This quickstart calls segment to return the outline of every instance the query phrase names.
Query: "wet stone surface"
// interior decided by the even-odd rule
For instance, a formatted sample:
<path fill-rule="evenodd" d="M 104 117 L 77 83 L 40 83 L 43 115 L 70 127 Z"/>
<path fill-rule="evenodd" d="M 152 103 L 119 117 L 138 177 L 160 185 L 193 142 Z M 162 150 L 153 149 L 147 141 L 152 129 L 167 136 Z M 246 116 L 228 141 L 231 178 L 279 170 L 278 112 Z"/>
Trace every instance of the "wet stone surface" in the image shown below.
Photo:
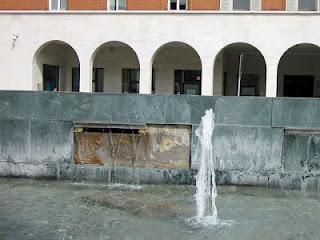
<path fill-rule="evenodd" d="M 247 187 L 219 187 L 217 202 L 219 217 L 225 223 L 217 226 L 203 226 L 195 224 L 190 220 L 195 214 L 194 186 L 140 185 L 127 185 L 115 184 L 111 185 L 87 183 L 78 183 L 66 181 L 54 181 L 15 179 L 0 179 L 0 239 L 118 239 L 227 239 L 265 240 L 269 239 L 294 240 L 302 240 L 319 239 L 320 233 L 319 225 L 320 213 L 320 194 L 313 192 L 294 192 L 270 190 L 265 188 Z"/>

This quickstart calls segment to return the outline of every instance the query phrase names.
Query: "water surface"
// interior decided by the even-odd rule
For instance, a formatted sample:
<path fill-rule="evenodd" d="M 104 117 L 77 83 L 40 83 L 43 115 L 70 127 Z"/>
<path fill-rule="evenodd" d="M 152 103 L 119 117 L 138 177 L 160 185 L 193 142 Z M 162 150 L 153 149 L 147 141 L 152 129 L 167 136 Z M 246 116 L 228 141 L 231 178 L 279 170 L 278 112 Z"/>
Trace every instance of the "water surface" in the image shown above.
<path fill-rule="evenodd" d="M 0 240 L 6 239 L 66 239 L 115 239 L 119 240 L 144 239 L 217 239 L 232 240 L 236 239 L 251 240 L 265 240 L 272 239 L 291 240 L 320 239 L 320 197 L 319 193 L 286 192 L 253 187 L 218 187 L 218 196 L 216 201 L 220 220 L 227 224 L 206 227 L 195 224 L 189 220 L 196 215 L 195 202 L 195 186 L 170 186 L 166 185 L 154 186 L 120 185 L 122 184 L 111 185 L 88 183 L 77 183 L 66 181 L 54 181 L 15 179 L 0 179 Z"/>

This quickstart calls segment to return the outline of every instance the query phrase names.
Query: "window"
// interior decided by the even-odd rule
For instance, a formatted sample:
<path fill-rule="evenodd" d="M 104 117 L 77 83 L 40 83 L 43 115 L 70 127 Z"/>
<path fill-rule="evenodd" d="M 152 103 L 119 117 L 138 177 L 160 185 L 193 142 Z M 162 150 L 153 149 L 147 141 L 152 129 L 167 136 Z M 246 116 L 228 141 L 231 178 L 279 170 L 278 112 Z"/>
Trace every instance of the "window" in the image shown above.
<path fill-rule="evenodd" d="M 58 11 L 59 10 L 67 10 L 67 0 L 50 0 L 50 10 Z"/>
<path fill-rule="evenodd" d="M 139 93 L 139 83 L 140 73 L 139 69 L 123 69 L 122 80 L 122 92 L 125 93 Z"/>
<path fill-rule="evenodd" d="M 175 70 L 174 92 L 174 94 L 181 94 L 196 95 L 200 95 L 201 93 L 201 71 L 199 70 Z"/>
<path fill-rule="evenodd" d="M 284 75 L 284 97 L 314 97 L 314 76 L 310 75 L 305 75 L 307 76 L 301 75 Z"/>
<path fill-rule="evenodd" d="M 109 3 L 109 10 L 114 10 L 112 11 L 121 10 L 125 10 L 126 8 L 126 0 L 110 0 Z"/>
<path fill-rule="evenodd" d="M 233 0 L 233 10 L 244 11 L 250 11 L 251 7 L 250 8 L 251 1 L 249 0 Z"/>
<path fill-rule="evenodd" d="M 298 10 L 301 11 L 316 11 L 317 9 L 317 7 L 316 0 L 298 0 Z"/>
<path fill-rule="evenodd" d="M 169 10 L 186 10 L 187 8 L 187 0 L 169 0 L 168 4 L 169 8 Z"/>
<path fill-rule="evenodd" d="M 43 67 L 43 90 L 46 91 L 58 91 L 59 89 L 59 67 L 57 66 L 50 65 L 44 64 Z"/>
<path fill-rule="evenodd" d="M 76 68 L 72 68 L 72 91 L 75 92 L 79 92 L 80 86 L 80 68 L 78 67 Z"/>
<path fill-rule="evenodd" d="M 240 92 L 240 96 L 259 96 L 259 75 L 257 74 L 243 74 L 241 79 Z"/>
<path fill-rule="evenodd" d="M 104 88 L 104 69 L 102 68 L 93 68 L 93 73 L 92 78 L 93 76 L 92 83 L 92 88 L 94 92 L 103 92 Z"/>

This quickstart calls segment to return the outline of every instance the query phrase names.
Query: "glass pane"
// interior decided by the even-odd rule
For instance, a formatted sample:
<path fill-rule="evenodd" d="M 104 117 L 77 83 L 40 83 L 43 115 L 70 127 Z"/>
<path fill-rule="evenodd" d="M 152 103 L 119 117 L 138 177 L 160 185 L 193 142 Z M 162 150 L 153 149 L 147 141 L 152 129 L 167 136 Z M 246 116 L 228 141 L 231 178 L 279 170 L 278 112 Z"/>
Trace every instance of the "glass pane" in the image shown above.
<path fill-rule="evenodd" d="M 110 4 L 109 9 L 112 10 L 116 10 L 116 0 L 109 0 L 110 2 Z"/>
<path fill-rule="evenodd" d="M 233 3 L 233 10 L 245 10 L 249 11 L 250 9 L 250 0 L 234 0 Z"/>
<path fill-rule="evenodd" d="M 184 84 L 184 94 L 191 95 L 200 95 L 200 84 Z"/>
<path fill-rule="evenodd" d="M 60 5 L 61 3 L 60 7 L 60 10 L 67 10 L 67 0 L 59 0 L 61 1 Z"/>
<path fill-rule="evenodd" d="M 59 67 L 57 66 L 48 65 L 44 64 L 43 67 L 43 90 L 46 91 L 58 91 L 59 89 Z"/>
<path fill-rule="evenodd" d="M 125 10 L 126 8 L 126 3 L 125 5 L 126 0 L 118 0 L 118 9 L 121 10 Z"/>
<path fill-rule="evenodd" d="M 80 80 L 80 68 L 72 68 L 72 91 L 75 92 L 79 92 Z"/>
<path fill-rule="evenodd" d="M 193 81 L 201 81 L 201 71 L 195 70 L 186 70 L 184 73 L 184 81 L 186 82 L 190 81 L 188 82 Z"/>
<path fill-rule="evenodd" d="M 177 10 L 177 0 L 170 0 L 170 10 Z"/>
<path fill-rule="evenodd" d="M 182 85 L 183 71 L 181 70 L 175 70 L 175 74 L 174 87 L 174 94 L 183 94 L 181 87 Z"/>
<path fill-rule="evenodd" d="M 131 84 L 131 88 L 129 92 L 132 93 L 139 93 L 139 83 L 138 82 L 134 82 Z"/>
<path fill-rule="evenodd" d="M 58 10 L 58 0 L 51 0 L 51 10 Z"/>
<path fill-rule="evenodd" d="M 103 92 L 104 80 L 104 70 L 103 68 L 99 68 L 97 69 L 96 70 L 96 92 Z"/>
<path fill-rule="evenodd" d="M 301 11 L 315 11 L 316 9 L 316 0 L 299 0 L 299 4 L 298 9 Z"/>
<path fill-rule="evenodd" d="M 125 93 L 129 93 L 129 82 L 127 81 L 123 81 L 122 86 L 122 92 Z"/>
<path fill-rule="evenodd" d="M 124 93 L 139 93 L 139 81 L 140 73 L 139 69 L 123 69 L 122 82 L 122 89 Z"/>
<path fill-rule="evenodd" d="M 186 0 L 180 0 L 179 5 L 180 10 L 186 10 Z"/>

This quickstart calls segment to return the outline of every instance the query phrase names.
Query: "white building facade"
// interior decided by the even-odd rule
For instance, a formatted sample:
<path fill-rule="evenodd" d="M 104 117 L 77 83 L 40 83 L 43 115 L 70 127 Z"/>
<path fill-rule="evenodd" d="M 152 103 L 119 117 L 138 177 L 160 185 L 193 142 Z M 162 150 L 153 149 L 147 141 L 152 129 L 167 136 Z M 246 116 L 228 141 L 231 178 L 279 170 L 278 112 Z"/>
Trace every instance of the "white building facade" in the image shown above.
<path fill-rule="evenodd" d="M 320 19 L 319 12 L 244 12 L 204 11 L 180 12 L 132 11 L 128 12 L 92 11 L 43 12 L 29 11 L 18 12 L 14 11 L 2 11 L 0 15 L 0 90 L 25 90 L 40 91 L 45 90 L 120 93 L 161 94 L 199 94 L 208 96 L 237 95 L 275 97 L 320 97 L 320 32 L 317 31 Z"/>

